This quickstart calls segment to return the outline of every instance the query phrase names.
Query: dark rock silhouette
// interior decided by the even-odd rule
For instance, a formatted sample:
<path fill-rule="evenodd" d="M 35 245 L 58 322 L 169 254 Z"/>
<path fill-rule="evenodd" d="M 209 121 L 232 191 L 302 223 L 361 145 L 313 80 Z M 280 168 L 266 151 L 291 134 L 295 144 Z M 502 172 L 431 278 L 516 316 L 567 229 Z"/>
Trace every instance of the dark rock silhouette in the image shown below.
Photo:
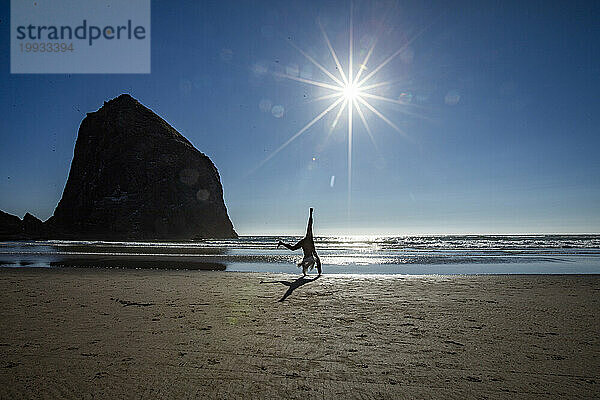
<path fill-rule="evenodd" d="M 226 238 L 237 237 L 227 213 L 223 198 L 223 192 L 218 172 L 211 160 L 160 117 L 126 93 L 108 102 L 96 112 L 88 113 L 80 127 L 68 179 L 62 197 L 52 217 L 44 223 L 28 213 L 22 219 L 0 211 L 0 239 L 60 238 L 120 240 L 135 239 L 184 240 L 202 238 Z"/>
<path fill-rule="evenodd" d="M 183 240 L 201 238 L 226 238 L 237 237 L 227 213 L 218 171 L 210 159 L 198 150 L 184 137 L 160 117 L 126 93 L 105 103 L 98 111 L 87 114 L 80 126 L 68 179 L 61 199 L 53 215 L 46 223 L 54 237 L 86 239 L 144 239 Z"/>
<path fill-rule="evenodd" d="M 19 239 L 23 238 L 24 234 L 23 224 L 20 218 L 16 216 L 0 211 L 0 240 L 6 240 Z"/>
<path fill-rule="evenodd" d="M 42 237 L 46 235 L 46 230 L 44 225 L 42 221 L 36 217 L 29 213 L 26 213 L 23 218 L 22 222 L 24 231 L 26 235 L 31 238 L 37 238 Z"/>
<path fill-rule="evenodd" d="M 28 213 L 26 213 L 22 220 L 19 217 L 0 211 L 0 240 L 40 239 L 46 237 L 48 233 L 43 222 L 36 217 Z"/>

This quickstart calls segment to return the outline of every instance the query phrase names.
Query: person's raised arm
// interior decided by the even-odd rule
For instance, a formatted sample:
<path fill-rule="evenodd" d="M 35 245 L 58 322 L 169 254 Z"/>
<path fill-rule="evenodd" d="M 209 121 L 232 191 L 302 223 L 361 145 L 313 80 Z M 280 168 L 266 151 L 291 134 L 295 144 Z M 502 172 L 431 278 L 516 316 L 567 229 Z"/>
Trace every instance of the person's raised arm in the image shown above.
<path fill-rule="evenodd" d="M 313 235 L 312 229 L 313 221 L 313 209 L 311 206 L 310 210 L 310 214 L 308 223 L 306 236 L 308 237 L 312 237 Z"/>

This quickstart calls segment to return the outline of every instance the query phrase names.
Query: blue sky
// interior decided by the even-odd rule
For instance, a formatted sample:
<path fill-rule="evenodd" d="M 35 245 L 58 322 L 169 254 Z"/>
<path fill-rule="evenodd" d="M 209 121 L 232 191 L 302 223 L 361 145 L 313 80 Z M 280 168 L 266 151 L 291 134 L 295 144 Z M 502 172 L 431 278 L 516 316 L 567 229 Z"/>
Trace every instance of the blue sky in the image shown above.
<path fill-rule="evenodd" d="M 192 2 L 152 1 L 152 73 L 148 75 L 13 75 L 9 74 L 9 2 L 0 4 L 0 106 L 4 111 L 0 123 L 0 209 L 21 216 L 28 211 L 43 219 L 50 217 L 63 191 L 72 156 L 77 130 L 86 113 L 98 109 L 104 101 L 127 91 L 162 117 L 215 162 L 221 175 L 229 214 L 238 233 L 300 234 L 304 231 L 308 207 L 314 206 L 316 234 L 371 234 L 600 232 L 600 140 L 598 19 L 600 7 L 597 2 L 507 1 L 354 2 L 355 65 L 374 37 L 379 39 L 367 67 L 367 73 L 409 41 L 409 46 L 375 75 L 372 83 L 394 80 L 398 82 L 372 92 L 410 104 L 397 104 L 373 100 L 371 104 L 405 133 L 405 137 L 368 110 L 363 109 L 377 145 L 372 143 L 358 116 L 354 114 L 351 203 L 348 211 L 348 141 L 346 113 L 329 135 L 335 112 L 330 113 L 256 170 L 261 162 L 327 106 L 332 100 L 310 101 L 330 91 L 277 76 L 283 70 L 325 82 L 332 82 L 289 43 L 293 43 L 335 72 L 335 66 L 316 22 L 320 19 L 345 68 L 348 60 L 349 2 L 266 1 L 246 2 Z"/>

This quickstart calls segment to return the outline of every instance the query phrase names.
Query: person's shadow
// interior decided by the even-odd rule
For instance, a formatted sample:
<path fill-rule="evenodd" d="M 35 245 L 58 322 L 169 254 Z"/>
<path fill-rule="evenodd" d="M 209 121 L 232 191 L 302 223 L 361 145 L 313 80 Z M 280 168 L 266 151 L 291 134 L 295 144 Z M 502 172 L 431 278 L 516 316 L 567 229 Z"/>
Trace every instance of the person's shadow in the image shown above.
<path fill-rule="evenodd" d="M 317 275 L 316 277 L 312 278 L 308 278 L 305 276 L 300 277 L 293 281 L 285 281 L 281 280 L 275 281 L 262 281 L 259 283 L 280 283 L 288 287 L 288 289 L 281 299 L 277 300 L 282 303 L 286 298 L 292 294 L 294 290 L 305 284 L 316 281 L 321 275 Z"/>

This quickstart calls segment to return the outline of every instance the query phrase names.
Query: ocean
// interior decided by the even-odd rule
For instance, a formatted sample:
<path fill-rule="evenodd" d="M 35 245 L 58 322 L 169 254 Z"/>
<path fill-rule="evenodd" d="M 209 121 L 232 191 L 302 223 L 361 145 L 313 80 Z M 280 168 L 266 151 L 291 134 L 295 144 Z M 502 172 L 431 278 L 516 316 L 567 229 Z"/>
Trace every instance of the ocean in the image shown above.
<path fill-rule="evenodd" d="M 325 237 L 315 238 L 317 250 L 321 258 L 324 274 L 583 274 L 600 274 L 600 235 L 434 235 L 430 236 Z M 98 241 L 32 241 L 0 242 L 0 267 L 69 267 L 136 268 L 242 271 L 300 273 L 296 264 L 302 257 L 301 250 L 294 252 L 276 246 L 278 239 L 294 244 L 300 237 L 245 236 L 238 239 L 179 242 L 120 242 Z"/>

